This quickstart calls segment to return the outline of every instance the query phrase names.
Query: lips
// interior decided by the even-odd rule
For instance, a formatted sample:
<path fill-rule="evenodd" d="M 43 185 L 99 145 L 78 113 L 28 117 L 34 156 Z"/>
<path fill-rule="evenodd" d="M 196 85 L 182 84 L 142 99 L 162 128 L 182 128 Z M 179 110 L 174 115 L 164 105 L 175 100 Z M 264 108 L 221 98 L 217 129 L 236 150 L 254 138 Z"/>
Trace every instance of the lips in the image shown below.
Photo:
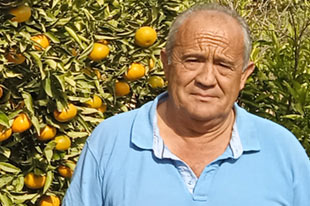
<path fill-rule="evenodd" d="M 205 101 L 203 102 L 212 100 L 219 97 L 217 96 L 212 94 L 206 93 L 196 92 L 198 93 L 191 93 L 191 95 L 192 95 L 196 98 L 201 101 Z"/>
<path fill-rule="evenodd" d="M 196 93 L 191 93 L 191 95 L 203 97 L 208 98 L 217 98 L 217 96 L 212 94 L 207 93 L 195 92 Z"/>

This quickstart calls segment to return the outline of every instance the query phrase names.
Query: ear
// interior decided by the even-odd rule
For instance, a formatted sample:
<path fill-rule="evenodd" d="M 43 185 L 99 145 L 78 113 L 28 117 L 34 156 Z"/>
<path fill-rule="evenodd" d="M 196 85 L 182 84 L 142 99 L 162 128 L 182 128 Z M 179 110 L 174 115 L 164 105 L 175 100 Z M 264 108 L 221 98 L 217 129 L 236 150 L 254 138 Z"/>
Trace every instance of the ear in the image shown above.
<path fill-rule="evenodd" d="M 242 72 L 241 77 L 240 86 L 240 90 L 242 90 L 244 88 L 246 81 L 253 72 L 255 70 L 255 66 L 254 62 L 250 61 L 244 71 Z"/>
<path fill-rule="evenodd" d="M 160 55 L 161 61 L 163 65 L 163 67 L 166 79 L 168 80 L 168 75 L 169 77 L 168 72 L 169 74 L 168 58 L 167 54 L 166 49 L 162 49 Z"/>

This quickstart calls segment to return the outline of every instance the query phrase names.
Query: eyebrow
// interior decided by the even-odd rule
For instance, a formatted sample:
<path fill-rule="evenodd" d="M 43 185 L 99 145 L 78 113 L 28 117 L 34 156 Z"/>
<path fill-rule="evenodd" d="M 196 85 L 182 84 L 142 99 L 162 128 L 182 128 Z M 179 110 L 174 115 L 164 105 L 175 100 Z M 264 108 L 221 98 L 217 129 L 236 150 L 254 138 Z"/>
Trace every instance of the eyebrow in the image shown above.
<path fill-rule="evenodd" d="M 207 57 L 201 52 L 187 52 L 189 53 L 184 53 L 181 57 L 182 60 L 186 60 L 184 59 L 191 57 L 195 57 L 199 59 L 205 59 L 209 58 Z M 222 55 L 215 55 L 214 61 L 217 62 L 222 62 L 232 65 L 234 64 L 234 61 L 233 61 L 227 57 L 226 57 Z"/>

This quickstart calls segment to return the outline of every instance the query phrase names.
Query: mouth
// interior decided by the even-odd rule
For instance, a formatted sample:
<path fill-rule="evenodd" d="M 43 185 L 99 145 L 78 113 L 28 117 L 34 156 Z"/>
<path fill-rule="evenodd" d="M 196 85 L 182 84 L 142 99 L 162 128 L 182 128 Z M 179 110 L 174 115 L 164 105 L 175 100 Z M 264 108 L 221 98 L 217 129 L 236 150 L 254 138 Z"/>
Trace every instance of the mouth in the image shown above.
<path fill-rule="evenodd" d="M 218 96 L 212 94 L 204 93 L 196 92 L 198 93 L 192 93 L 190 94 L 201 101 L 205 101 L 204 102 L 212 100 L 219 97 L 216 97 Z"/>

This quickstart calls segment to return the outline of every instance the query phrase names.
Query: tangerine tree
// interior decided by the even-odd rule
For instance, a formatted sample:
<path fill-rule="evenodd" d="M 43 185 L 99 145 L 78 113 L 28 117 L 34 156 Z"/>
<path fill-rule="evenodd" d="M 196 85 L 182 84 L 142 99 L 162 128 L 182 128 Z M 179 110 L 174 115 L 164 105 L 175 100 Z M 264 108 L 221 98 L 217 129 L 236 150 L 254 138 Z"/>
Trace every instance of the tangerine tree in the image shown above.
<path fill-rule="evenodd" d="M 189 6 L 189 2 L 152 1 L 148 2 L 115 0 L 111 1 L 95 0 L 85 1 L 81 0 L 13 1 L 1 0 L 0 50 L 0 87 L 3 94 L 0 98 L 0 122 L 1 128 L 0 163 L 0 201 L 2 205 L 45 205 L 57 197 L 60 201 L 63 197 L 78 158 L 85 141 L 95 126 L 109 116 L 138 107 L 165 89 L 165 82 L 154 87 L 147 82 L 152 75 L 164 79 L 159 58 L 160 50 L 163 48 L 169 25 L 176 14 Z"/>

